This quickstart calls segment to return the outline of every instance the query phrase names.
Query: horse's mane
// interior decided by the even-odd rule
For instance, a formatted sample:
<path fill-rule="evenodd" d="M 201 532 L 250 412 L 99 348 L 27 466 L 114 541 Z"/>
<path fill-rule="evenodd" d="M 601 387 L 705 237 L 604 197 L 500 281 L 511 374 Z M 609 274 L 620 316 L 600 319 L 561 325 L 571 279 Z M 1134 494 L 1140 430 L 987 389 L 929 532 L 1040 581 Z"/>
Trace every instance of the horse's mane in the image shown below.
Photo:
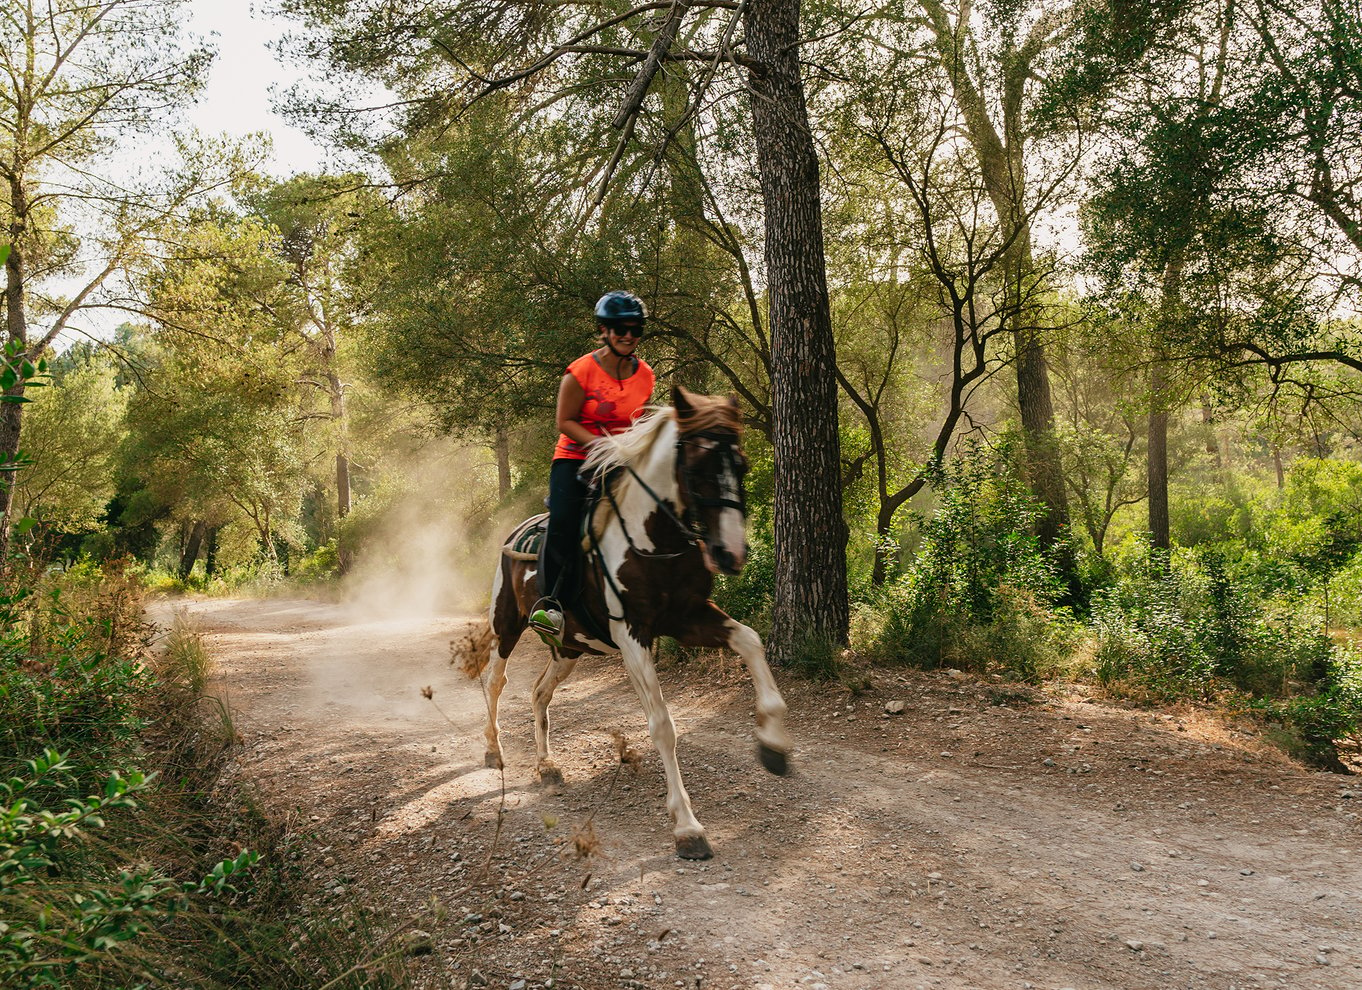
<path fill-rule="evenodd" d="M 638 465 L 646 458 L 658 436 L 667 425 L 674 422 L 673 409 L 669 406 L 650 408 L 626 430 L 593 444 L 584 464 L 584 470 L 605 473 L 623 465 Z"/>
<path fill-rule="evenodd" d="M 742 430 L 741 415 L 736 401 L 724 397 L 700 395 L 683 390 L 687 408 L 685 415 L 671 406 L 651 407 L 626 430 L 593 445 L 584 465 L 584 470 L 606 473 L 620 466 L 641 464 L 650 453 L 657 438 L 669 423 L 675 423 L 684 434 L 718 427 L 740 434 Z"/>

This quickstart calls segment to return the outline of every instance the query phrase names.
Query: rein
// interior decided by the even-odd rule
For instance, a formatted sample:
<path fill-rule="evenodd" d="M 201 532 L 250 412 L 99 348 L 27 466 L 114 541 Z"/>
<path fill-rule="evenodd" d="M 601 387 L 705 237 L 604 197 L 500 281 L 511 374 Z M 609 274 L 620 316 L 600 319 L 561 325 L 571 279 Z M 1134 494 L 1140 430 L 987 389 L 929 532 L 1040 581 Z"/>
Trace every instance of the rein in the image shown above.
<path fill-rule="evenodd" d="M 697 510 L 702 507 L 736 508 L 746 519 L 745 492 L 742 461 L 737 451 L 738 436 L 733 432 L 705 429 L 679 435 L 676 444 L 676 460 L 682 513 L 679 518 L 666 501 L 653 490 L 631 465 L 623 465 L 624 469 L 682 534 L 692 547 L 699 548 L 707 536 L 707 529 Z M 723 496 L 712 498 L 695 495 L 694 470 L 685 464 L 684 448 L 699 439 L 712 441 L 725 466 L 732 469 L 738 485 L 737 500 Z M 654 559 L 673 559 L 683 556 L 685 552 L 659 553 L 640 549 L 629 532 L 609 480 L 602 478 L 602 496 L 610 505 L 628 546 L 639 557 Z M 587 528 L 591 544 L 591 555 L 597 569 L 624 611 L 624 598 L 604 561 L 594 527 L 588 519 Z M 607 618 L 627 622 L 625 615 L 612 615 L 607 605 Z"/>

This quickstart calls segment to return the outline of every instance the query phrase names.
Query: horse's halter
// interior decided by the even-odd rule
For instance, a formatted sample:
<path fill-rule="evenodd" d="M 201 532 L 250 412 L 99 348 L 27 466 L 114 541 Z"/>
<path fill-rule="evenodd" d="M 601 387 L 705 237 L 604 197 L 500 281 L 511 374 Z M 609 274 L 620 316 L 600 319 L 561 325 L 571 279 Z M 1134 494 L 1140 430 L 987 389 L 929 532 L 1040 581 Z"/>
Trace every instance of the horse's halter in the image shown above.
<path fill-rule="evenodd" d="M 676 444 L 676 473 L 682 513 L 679 517 L 670 508 L 667 502 L 642 479 L 632 466 L 624 465 L 624 469 L 654 502 L 660 511 L 676 525 L 688 542 L 699 549 L 709 569 L 714 570 L 710 552 L 708 528 L 698 510 L 703 507 L 736 508 L 746 518 L 744 475 L 747 469 L 746 461 L 740 452 L 738 433 L 732 429 L 709 428 L 679 434 Z M 697 472 L 688 464 L 685 447 L 692 444 L 705 447 L 712 455 L 720 457 L 723 468 L 731 469 L 737 485 L 736 499 L 730 498 L 723 491 L 718 498 L 696 496 L 694 483 Z M 604 500 L 610 505 L 628 546 L 641 557 L 658 558 L 677 558 L 681 553 L 658 553 L 639 549 L 629 532 L 609 481 L 604 479 L 602 490 Z M 603 579 L 623 607 L 624 597 L 602 560 L 600 548 L 593 525 L 587 524 L 593 551 Z"/>
<path fill-rule="evenodd" d="M 708 542 L 708 527 L 699 510 L 703 508 L 730 508 L 738 510 L 746 521 L 744 476 L 747 470 L 746 460 L 739 451 L 737 434 L 729 430 L 715 428 L 680 434 L 676 443 L 677 469 L 683 526 L 692 538 Z M 696 495 L 696 471 L 689 462 L 685 447 L 694 445 L 706 450 L 710 457 L 718 457 L 721 467 L 720 478 L 733 477 L 736 482 L 736 499 L 722 488 L 718 497 Z"/>
<path fill-rule="evenodd" d="M 745 523 L 746 517 L 744 476 L 747 470 L 746 460 L 740 452 L 738 435 L 735 431 L 722 428 L 708 428 L 680 434 L 676 442 L 676 472 L 681 512 L 680 517 L 670 509 L 666 501 L 645 482 L 630 465 L 623 468 L 654 502 L 662 513 L 673 522 L 690 543 L 700 548 L 708 559 L 709 532 L 699 510 L 706 507 L 733 508 L 741 512 Z M 695 492 L 696 470 L 689 465 L 685 448 L 689 445 L 702 446 L 720 459 L 722 466 L 731 469 L 737 485 L 736 500 L 723 493 L 718 497 L 698 496 Z M 646 557 L 675 557 L 679 554 L 660 554 L 639 550 L 626 526 L 610 485 L 606 483 L 603 487 L 604 498 L 613 509 L 627 543 L 634 552 Z"/>

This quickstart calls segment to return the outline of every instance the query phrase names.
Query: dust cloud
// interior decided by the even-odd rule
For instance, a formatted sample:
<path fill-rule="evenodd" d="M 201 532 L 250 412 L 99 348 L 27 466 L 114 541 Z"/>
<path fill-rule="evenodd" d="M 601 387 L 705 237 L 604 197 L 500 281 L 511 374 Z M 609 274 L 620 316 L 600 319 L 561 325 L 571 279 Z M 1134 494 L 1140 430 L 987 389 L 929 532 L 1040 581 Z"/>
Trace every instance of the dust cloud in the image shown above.
<path fill-rule="evenodd" d="M 420 459 L 399 473 L 388 491 L 377 495 L 380 506 L 363 528 L 359 551 L 349 574 L 342 583 L 342 602 L 357 620 L 373 620 L 480 614 L 487 608 L 500 545 L 518 522 L 541 509 L 532 491 L 517 504 L 501 505 L 498 498 L 496 464 L 491 450 L 448 441 L 425 448 Z"/>

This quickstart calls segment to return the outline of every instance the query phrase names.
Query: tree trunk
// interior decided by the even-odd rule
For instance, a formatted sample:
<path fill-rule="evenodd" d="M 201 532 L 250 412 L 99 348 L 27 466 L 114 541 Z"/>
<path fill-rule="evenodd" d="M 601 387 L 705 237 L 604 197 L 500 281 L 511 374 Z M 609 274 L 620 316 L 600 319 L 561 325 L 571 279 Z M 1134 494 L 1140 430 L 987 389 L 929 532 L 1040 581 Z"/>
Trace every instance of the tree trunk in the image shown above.
<path fill-rule="evenodd" d="M 1160 342 L 1156 340 L 1153 347 L 1153 359 L 1150 377 L 1148 454 L 1148 515 L 1152 547 L 1166 551 L 1170 548 L 1167 445 L 1168 416 L 1170 401 L 1165 356 Z M 1168 262 L 1163 279 L 1161 305 L 1160 329 L 1167 332 L 1172 321 L 1176 319 L 1180 300 L 1183 259 L 1183 250 L 1178 247 Z"/>
<path fill-rule="evenodd" d="M 1045 510 L 1037 524 L 1037 535 L 1043 547 L 1053 547 L 1060 542 L 1069 525 L 1067 494 L 1060 449 L 1055 432 L 1054 408 L 1048 370 L 1041 337 L 1039 304 L 1034 300 L 1034 266 L 1030 224 L 1020 192 L 1024 179 L 1020 174 L 1023 164 L 1019 160 L 1012 165 L 1012 175 L 1004 185 L 998 176 L 988 185 L 990 189 L 1006 189 L 993 194 L 993 202 L 1011 229 L 1012 245 L 1005 260 L 1007 305 L 1015 351 L 1018 405 L 1026 449 L 1025 476 L 1032 491 Z M 1059 562 L 1066 582 L 1074 588 L 1076 580 L 1076 563 L 1067 548 Z"/>
<path fill-rule="evenodd" d="M 339 438 L 336 458 L 337 520 L 346 518 L 351 510 L 350 461 L 348 455 L 348 434 L 344 396 L 344 386 L 334 369 L 328 368 L 327 377 L 332 418 Z M 334 346 L 327 350 L 328 359 L 334 362 Z"/>
<path fill-rule="evenodd" d="M 338 452 L 335 459 L 336 467 L 337 502 L 338 519 L 343 519 L 349 515 L 351 508 L 350 468 L 349 460 L 344 452 Z"/>
<path fill-rule="evenodd" d="M 871 580 L 874 587 L 881 587 L 887 579 L 892 557 L 897 557 L 897 551 L 890 551 L 890 539 L 893 529 L 894 510 L 882 500 L 877 517 L 876 532 L 877 536 Z"/>
<path fill-rule="evenodd" d="M 818 165 L 809 125 L 799 66 L 800 0 L 754 0 L 743 17 L 750 56 L 760 65 L 750 73 L 750 100 L 765 218 L 769 319 L 772 350 L 772 405 L 775 489 L 773 514 L 775 555 L 774 619 L 768 647 L 774 659 L 785 663 L 831 643 L 846 643 L 849 619 L 846 562 L 847 527 L 842 516 L 835 352 L 826 283 Z"/>
<path fill-rule="evenodd" d="M 9 227 L 10 252 L 5 264 L 6 344 L 16 344 L 22 349 L 27 349 L 27 331 L 24 284 L 24 252 L 22 241 L 26 226 L 28 208 L 26 191 L 20 177 L 11 180 L 11 221 Z M 16 459 L 20 449 L 24 404 L 16 402 L 0 403 L 0 463 L 10 464 Z M 14 519 L 10 518 L 13 505 L 13 474 L 0 475 L 0 575 L 8 570 Z M 21 379 L 5 395 L 23 396 L 24 385 Z"/>
<path fill-rule="evenodd" d="M 193 523 L 188 539 L 183 551 L 179 568 L 179 578 L 183 581 L 188 579 L 198 558 L 207 527 L 205 521 L 199 520 Z"/>
<path fill-rule="evenodd" d="M 498 498 L 503 501 L 510 493 L 512 485 L 512 478 L 509 447 L 509 438 L 507 432 L 504 428 L 499 428 L 496 433 L 494 443 L 494 450 L 497 464 L 498 482 Z"/>
<path fill-rule="evenodd" d="M 207 535 L 207 544 L 205 554 L 205 577 L 212 578 L 217 572 L 218 537 L 221 526 L 214 526 L 209 528 Z"/>
<path fill-rule="evenodd" d="M 1150 402 L 1148 424 L 1147 479 L 1148 522 L 1152 547 L 1166 551 L 1170 549 L 1167 442 L 1168 416 L 1165 393 L 1167 388 L 1166 374 L 1161 359 L 1155 358 L 1150 377 Z"/>
<path fill-rule="evenodd" d="M 1023 327 L 1016 332 L 1018 403 L 1026 446 L 1027 481 L 1046 511 L 1036 526 L 1042 546 L 1053 546 L 1068 528 L 1069 518 L 1067 495 L 1059 446 L 1056 441 L 1053 403 L 1048 374 L 1048 367 L 1038 335 L 1031 328 Z"/>
<path fill-rule="evenodd" d="M 999 91 L 1002 132 L 994 125 L 994 111 L 985 95 L 982 72 L 977 83 L 971 72 L 979 69 L 968 53 L 970 32 L 968 5 L 958 9 L 955 23 L 941 0 L 921 0 L 935 39 L 937 55 L 949 78 L 987 193 L 1010 243 L 1004 260 L 1006 301 L 1015 347 L 1018 402 L 1026 448 L 1025 478 L 1046 512 L 1036 525 L 1043 546 L 1052 547 L 1068 529 L 1069 517 L 1062 462 L 1054 431 L 1054 414 L 1048 371 L 1041 339 L 1040 303 L 1035 300 L 1035 271 L 1027 197 L 1025 104 L 1027 89 L 1034 77 L 1030 67 L 1036 52 L 1023 53 L 1009 43 Z M 1076 562 L 1064 543 L 1065 551 L 1058 562 L 1072 594 L 1077 592 Z"/>

